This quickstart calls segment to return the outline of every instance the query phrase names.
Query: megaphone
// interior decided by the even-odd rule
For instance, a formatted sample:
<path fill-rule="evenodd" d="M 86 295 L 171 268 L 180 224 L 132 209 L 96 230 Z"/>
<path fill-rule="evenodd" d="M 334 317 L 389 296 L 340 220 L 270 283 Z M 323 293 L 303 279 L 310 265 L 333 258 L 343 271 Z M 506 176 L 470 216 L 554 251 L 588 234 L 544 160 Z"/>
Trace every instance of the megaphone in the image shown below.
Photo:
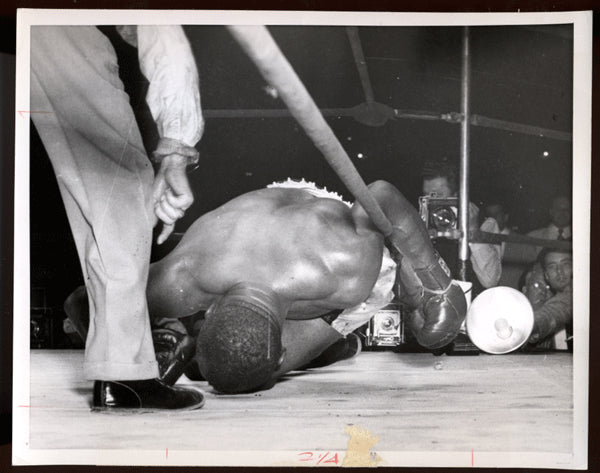
<path fill-rule="evenodd" d="M 480 350 L 492 354 L 506 354 L 519 348 L 527 341 L 533 329 L 534 321 L 533 309 L 526 296 L 517 290 L 509 287 L 499 286 L 484 291 L 473 300 L 467 312 L 466 325 L 468 335 L 471 340 Z"/>

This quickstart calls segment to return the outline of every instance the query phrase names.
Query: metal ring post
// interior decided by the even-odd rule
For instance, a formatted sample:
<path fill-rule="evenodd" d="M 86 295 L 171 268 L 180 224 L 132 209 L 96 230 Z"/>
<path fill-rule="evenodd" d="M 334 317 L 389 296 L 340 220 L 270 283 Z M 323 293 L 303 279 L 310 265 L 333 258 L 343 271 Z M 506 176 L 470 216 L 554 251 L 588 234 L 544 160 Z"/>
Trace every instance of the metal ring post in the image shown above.
<path fill-rule="evenodd" d="M 459 241 L 459 277 L 462 281 L 467 279 L 467 263 L 469 256 L 469 182 L 470 120 L 470 71 L 471 67 L 470 60 L 469 27 L 464 27 L 463 32 L 462 52 L 461 109 L 462 118 L 461 127 L 460 158 L 459 181 L 459 229 L 461 233 L 461 237 Z"/>

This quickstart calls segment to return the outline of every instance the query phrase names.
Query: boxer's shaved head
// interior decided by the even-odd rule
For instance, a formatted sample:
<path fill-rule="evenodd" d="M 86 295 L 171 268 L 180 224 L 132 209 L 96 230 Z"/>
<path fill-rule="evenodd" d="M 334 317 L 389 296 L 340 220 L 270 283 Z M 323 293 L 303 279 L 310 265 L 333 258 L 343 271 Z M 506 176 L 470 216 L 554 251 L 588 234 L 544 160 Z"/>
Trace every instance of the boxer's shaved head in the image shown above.
<path fill-rule="evenodd" d="M 217 390 L 224 393 L 239 393 L 258 390 L 271 380 L 274 373 L 282 362 L 282 348 L 280 322 L 272 304 L 257 300 L 256 296 L 241 295 L 237 290 L 233 295 L 229 293 L 222 298 L 207 312 L 207 316 L 198 336 L 196 357 L 202 374 L 209 383 Z"/>

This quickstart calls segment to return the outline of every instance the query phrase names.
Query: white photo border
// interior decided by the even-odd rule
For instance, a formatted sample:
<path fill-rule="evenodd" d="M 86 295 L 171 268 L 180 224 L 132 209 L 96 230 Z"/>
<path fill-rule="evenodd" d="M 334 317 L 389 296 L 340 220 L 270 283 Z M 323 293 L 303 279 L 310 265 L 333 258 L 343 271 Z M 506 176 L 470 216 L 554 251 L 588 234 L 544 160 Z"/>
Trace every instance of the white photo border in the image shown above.
<path fill-rule="evenodd" d="M 227 452 L 227 463 L 223 463 L 221 452 L 206 452 L 172 451 L 167 462 L 163 451 L 81 450 L 36 450 L 29 447 L 29 410 L 21 407 L 29 405 L 30 394 L 29 313 L 30 288 L 29 217 L 29 115 L 18 113 L 29 109 L 29 42 L 30 26 L 37 25 L 179 24 L 188 25 L 240 24 L 284 25 L 431 26 L 573 24 L 574 39 L 573 88 L 573 200 L 574 312 L 577 316 L 574 321 L 573 388 L 574 414 L 573 454 L 523 453 L 478 453 L 478 466 L 583 469 L 587 468 L 589 359 L 589 314 L 591 153 L 592 27 L 592 12 L 492 13 L 427 13 L 363 12 L 147 10 L 93 10 L 66 10 L 20 9 L 17 16 L 17 60 L 15 175 L 14 276 L 13 444 L 13 465 L 54 464 L 240 466 L 296 465 L 297 452 L 237 452 Z M 464 454 L 452 452 L 377 452 L 389 466 L 465 466 Z"/>

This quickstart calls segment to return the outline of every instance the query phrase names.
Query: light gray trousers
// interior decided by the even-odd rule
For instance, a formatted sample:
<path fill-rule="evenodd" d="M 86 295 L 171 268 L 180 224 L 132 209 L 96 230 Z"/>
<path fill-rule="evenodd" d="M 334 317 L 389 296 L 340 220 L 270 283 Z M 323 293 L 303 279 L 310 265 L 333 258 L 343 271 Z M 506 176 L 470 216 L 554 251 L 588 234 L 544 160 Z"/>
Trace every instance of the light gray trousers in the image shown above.
<path fill-rule="evenodd" d="M 54 168 L 78 252 L 89 299 L 90 325 L 86 343 L 84 373 L 87 379 L 116 380 L 150 379 L 159 376 L 152 340 L 145 293 L 148 275 L 154 213 L 152 207 L 153 168 L 146 154 L 128 97 L 119 78 L 116 54 L 108 39 L 94 26 L 31 26 L 31 115 Z"/>

